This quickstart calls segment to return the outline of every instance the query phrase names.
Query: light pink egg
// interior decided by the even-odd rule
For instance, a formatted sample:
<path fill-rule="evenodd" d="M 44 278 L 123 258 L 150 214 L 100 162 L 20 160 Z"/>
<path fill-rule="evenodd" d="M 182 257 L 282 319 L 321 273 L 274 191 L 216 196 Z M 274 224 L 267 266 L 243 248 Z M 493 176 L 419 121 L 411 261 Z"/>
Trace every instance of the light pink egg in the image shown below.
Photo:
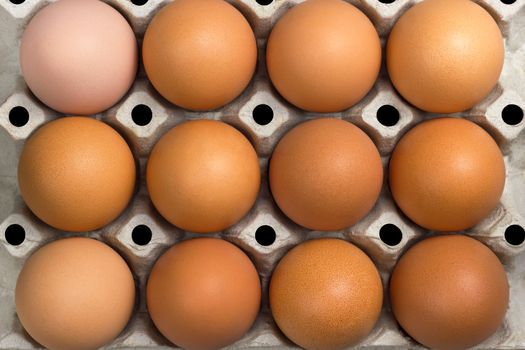
<path fill-rule="evenodd" d="M 137 42 L 133 31 L 127 21 L 117 10 L 99 0 L 60 0 L 45 7 L 34 16 L 25 30 L 21 41 L 20 54 L 20 63 L 23 76 L 30 90 L 44 103 L 50 107 L 65 114 L 80 115 L 94 114 L 107 109 L 117 103 L 129 89 L 136 76 L 138 60 Z"/>

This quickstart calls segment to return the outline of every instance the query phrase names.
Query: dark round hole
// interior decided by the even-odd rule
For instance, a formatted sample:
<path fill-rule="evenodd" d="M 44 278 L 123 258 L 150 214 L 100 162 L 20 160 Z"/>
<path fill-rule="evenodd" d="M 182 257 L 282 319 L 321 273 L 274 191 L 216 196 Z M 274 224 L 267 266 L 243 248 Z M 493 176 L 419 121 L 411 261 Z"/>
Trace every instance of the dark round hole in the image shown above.
<path fill-rule="evenodd" d="M 258 228 L 257 229 L 255 233 L 255 238 L 258 243 L 263 246 L 269 246 L 275 242 L 276 238 L 276 233 L 274 229 L 270 226 L 268 225 L 263 225 Z"/>
<path fill-rule="evenodd" d="M 522 227 L 518 225 L 510 225 L 505 231 L 505 238 L 506 240 L 509 244 L 517 246 L 522 244 L 525 240 L 525 229 Z"/>
<path fill-rule="evenodd" d="M 516 125 L 522 122 L 524 115 L 522 108 L 518 106 L 513 104 L 509 104 L 502 109 L 501 115 L 504 122 L 509 125 Z"/>
<path fill-rule="evenodd" d="M 272 0 L 256 0 L 256 2 L 260 5 L 261 5 L 265 6 L 270 4 L 274 1 Z"/>
<path fill-rule="evenodd" d="M 27 124 L 29 120 L 29 114 L 26 108 L 25 108 L 21 106 L 16 106 L 11 109 L 9 113 L 9 120 L 11 124 L 17 127 L 21 127 Z"/>
<path fill-rule="evenodd" d="M 139 104 L 134 107 L 131 113 L 132 119 L 134 123 L 140 126 L 144 126 L 150 123 L 152 119 L 152 111 L 150 107 L 146 105 L 142 104 Z"/>
<path fill-rule="evenodd" d="M 152 232 L 150 228 L 148 226 L 141 224 L 142 225 L 137 225 L 132 231 L 132 239 L 135 244 L 143 246 L 148 244 L 151 241 L 152 237 Z"/>
<path fill-rule="evenodd" d="M 516 2 L 516 0 L 500 0 L 501 2 L 508 5 L 512 4 Z"/>
<path fill-rule="evenodd" d="M 379 2 L 386 4 L 390 4 L 396 1 L 394 0 L 379 0 Z"/>
<path fill-rule="evenodd" d="M 379 232 L 379 235 L 382 242 L 389 246 L 395 246 L 399 244 L 401 242 L 402 238 L 402 233 L 401 231 L 396 225 L 392 224 L 386 224 L 381 227 L 381 228 Z"/>
<path fill-rule="evenodd" d="M 5 238 L 8 243 L 14 246 L 17 246 L 23 243 L 25 239 L 25 230 L 21 225 L 17 224 L 11 224 L 6 228 L 5 233 Z"/>
<path fill-rule="evenodd" d="M 390 127 L 396 125 L 398 122 L 400 118 L 399 112 L 394 106 L 388 105 L 383 105 L 377 110 L 377 114 L 376 115 L 377 119 L 382 125 Z"/>
<path fill-rule="evenodd" d="M 256 106 L 252 112 L 252 116 L 255 122 L 260 125 L 266 125 L 270 123 L 273 119 L 274 114 L 272 108 L 269 106 L 265 104 L 259 104 L 261 105 Z"/>
<path fill-rule="evenodd" d="M 144 5 L 149 1 L 147 0 L 131 0 L 131 2 L 135 5 L 140 6 Z"/>
<path fill-rule="evenodd" d="M 9 0 L 10 2 L 17 5 L 21 4 L 25 2 L 25 0 Z"/>

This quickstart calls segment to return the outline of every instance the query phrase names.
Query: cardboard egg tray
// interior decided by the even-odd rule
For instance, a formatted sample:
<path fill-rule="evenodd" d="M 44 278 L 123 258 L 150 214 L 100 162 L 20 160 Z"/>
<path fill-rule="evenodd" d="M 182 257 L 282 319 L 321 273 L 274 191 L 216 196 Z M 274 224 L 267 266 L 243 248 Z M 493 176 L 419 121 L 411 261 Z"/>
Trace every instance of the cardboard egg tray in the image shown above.
<path fill-rule="evenodd" d="M 267 75 L 264 61 L 266 40 L 273 25 L 285 11 L 301 0 L 276 0 L 263 6 L 254 0 L 231 0 L 249 21 L 257 37 L 259 56 L 256 74 L 242 95 L 221 109 L 203 113 L 185 111 L 164 100 L 149 83 L 141 65 L 136 81 L 126 96 L 114 107 L 94 117 L 110 124 L 126 138 L 135 156 L 139 170 L 138 186 L 132 202 L 116 221 L 99 230 L 81 235 L 100 239 L 119 251 L 129 264 L 135 276 L 138 290 L 135 311 L 125 331 L 107 349 L 159 349 L 173 347 L 154 327 L 148 315 L 145 300 L 145 284 L 152 265 L 165 250 L 179 241 L 200 235 L 181 231 L 170 224 L 157 213 L 148 197 L 144 175 L 148 154 L 161 135 L 186 119 L 218 119 L 235 126 L 251 140 L 260 158 L 262 177 L 261 191 L 255 206 L 244 219 L 224 232 L 211 234 L 234 243 L 248 254 L 256 266 L 262 280 L 263 296 L 261 311 L 252 329 L 230 348 L 282 348 L 295 347 L 276 327 L 268 308 L 268 283 L 275 265 L 290 248 L 308 239 L 324 236 L 340 237 L 358 245 L 374 260 L 381 274 L 385 291 L 385 300 L 381 316 L 374 330 L 358 347 L 373 349 L 416 348 L 420 347 L 398 327 L 391 312 L 388 297 L 389 275 L 398 258 L 413 243 L 430 234 L 407 219 L 394 205 L 385 179 L 381 196 L 373 210 L 357 224 L 342 231 L 328 233 L 312 232 L 293 223 L 283 215 L 272 200 L 268 186 L 267 165 L 273 148 L 281 137 L 297 123 L 320 115 L 299 110 L 282 99 L 272 87 Z M 501 259 L 508 274 L 511 298 L 505 321 L 497 332 L 477 348 L 525 349 L 525 243 L 519 243 L 525 223 L 525 121 L 520 120 L 519 108 L 525 109 L 525 0 L 477 0 L 495 18 L 505 38 L 505 63 L 499 84 L 485 100 L 467 112 L 454 115 L 470 119 L 483 127 L 496 139 L 505 155 L 507 182 L 500 204 L 489 217 L 466 233 L 487 244 Z M 27 137 L 42 124 L 61 115 L 40 103 L 28 90 L 21 75 L 18 60 L 19 41 L 25 25 L 39 9 L 47 4 L 48 0 L 0 0 L 0 345 L 0 349 L 34 349 L 40 347 L 22 328 L 15 311 L 14 290 L 18 274 L 26 258 L 36 249 L 50 241 L 72 235 L 51 228 L 36 218 L 24 204 L 20 196 L 16 179 L 18 158 Z M 348 120 L 362 128 L 374 141 L 381 153 L 386 175 L 390 153 L 401 136 L 418 122 L 438 116 L 425 113 L 412 107 L 395 92 L 383 64 L 379 78 L 374 87 L 361 102 L 344 112 L 324 115 Z M 401 15 L 418 0 L 382 0 L 349 0 L 368 16 L 377 28 L 383 47 L 392 26 Z M 145 29 L 156 12 L 169 1 L 150 0 L 135 4 L 129 0 L 109 0 L 111 4 L 127 18 L 141 43 Z M 16 246 L 8 242 L 7 233 L 25 230 L 25 240 Z M 26 124 L 17 112 L 24 107 L 30 116 Z M 136 238 L 148 240 L 148 230 L 138 225 L 146 225 L 151 231 L 151 240 L 142 246 Z M 151 111 L 151 120 L 138 120 L 148 116 L 148 106 Z M 399 121 L 395 110 L 380 107 L 390 105 L 398 111 Z"/>

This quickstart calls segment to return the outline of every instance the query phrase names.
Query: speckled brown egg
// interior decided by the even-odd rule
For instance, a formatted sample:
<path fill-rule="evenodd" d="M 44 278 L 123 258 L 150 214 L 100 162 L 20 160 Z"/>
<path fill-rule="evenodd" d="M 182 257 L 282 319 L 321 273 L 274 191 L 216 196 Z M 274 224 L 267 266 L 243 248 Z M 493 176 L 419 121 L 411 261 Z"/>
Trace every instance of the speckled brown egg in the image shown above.
<path fill-rule="evenodd" d="M 252 207 L 259 191 L 260 181 L 260 169 L 257 155 L 252 145 L 242 133 L 225 123 L 212 120 L 195 120 L 182 123 L 163 135 L 152 151 L 147 166 L 147 187 L 153 203 L 162 216 L 176 226 L 188 231 L 203 233 L 223 230 L 239 221 Z"/>
<path fill-rule="evenodd" d="M 266 55 L 266 64 L 271 81 L 280 94 L 292 104 L 302 109 L 315 112 L 336 112 L 349 108 L 365 96 L 375 82 L 379 72 L 381 61 L 381 50 L 379 38 L 374 26 L 364 13 L 346 1 L 338 0 L 310 0 L 294 6 L 284 14 L 275 25 L 268 39 Z"/>
<path fill-rule="evenodd" d="M 497 206 L 505 184 L 505 166 L 501 151 L 495 141 L 484 129 L 472 122 L 456 118 L 438 118 L 421 123 L 404 135 L 395 148 L 390 161 L 390 188 L 396 203 L 411 220 L 425 228 L 438 231 L 458 231 L 472 227 L 486 217 Z"/>
<path fill-rule="evenodd" d="M 254 72 L 257 59 L 257 49 L 255 37 L 248 22 L 238 10 L 227 2 L 222 0 L 175 0 L 160 10 L 149 24 L 144 37 L 142 52 L 145 69 L 149 79 L 157 91 L 170 102 L 189 110 L 209 110 L 219 108 L 236 98 L 247 86 Z"/>
<path fill-rule="evenodd" d="M 506 312 L 509 299 L 509 288 L 505 271 L 497 256 L 487 247 L 473 238 L 459 235 L 448 235 L 428 238 L 411 247 L 400 259 L 393 272 L 390 283 L 390 297 L 393 311 L 396 318 L 405 331 L 417 341 L 430 348 L 439 349 L 465 349 L 477 345 L 494 333 L 502 322 Z"/>
<path fill-rule="evenodd" d="M 37 130 L 26 142 L 20 157 L 18 168 L 18 183 L 24 201 L 34 214 L 44 222 L 58 229 L 68 231 L 88 231 L 100 228 L 110 223 L 123 211 L 129 202 L 135 189 L 136 171 L 134 159 L 130 149 L 121 135 L 105 123 L 91 118 L 81 117 L 65 117 L 49 122 Z"/>
<path fill-rule="evenodd" d="M 356 345 L 370 333 L 379 317 L 383 298 L 383 291 L 380 276 L 374 264 L 366 254 L 354 245 L 339 239 L 325 238 L 307 241 L 295 247 L 282 258 L 272 275 L 269 292 L 271 312 L 278 326 L 288 338 L 301 347 L 308 349 L 340 349 Z"/>
<path fill-rule="evenodd" d="M 302 226 L 315 230 L 329 231 L 342 229 L 354 224 L 367 214 L 374 205 L 380 193 L 383 176 L 383 170 L 379 153 L 371 139 L 357 127 L 350 123 L 339 119 L 329 118 L 309 120 L 296 126 L 281 139 L 273 152 L 269 168 L 269 177 L 272 194 L 280 209 L 291 219 Z"/>
<path fill-rule="evenodd" d="M 425 0 L 411 8 L 401 16 L 391 31 L 387 46 L 387 67 L 392 82 L 400 94 L 411 103 L 422 110 L 437 113 L 450 113 L 463 111 L 470 108 L 485 98 L 497 83 L 503 66 L 504 56 L 503 38 L 496 22 L 484 8 L 470 0 Z"/>
<path fill-rule="evenodd" d="M 218 349 L 226 346 L 241 338 L 251 327 L 257 316 L 260 307 L 261 295 L 259 276 L 254 266 L 246 254 L 232 244 L 223 240 L 214 238 L 197 238 L 178 243 L 161 256 L 152 269 L 147 285 L 147 304 L 150 315 L 155 325 L 161 333 L 173 343 L 185 349 Z"/>
<path fill-rule="evenodd" d="M 57 240 L 42 247 L 27 259 L 21 271 L 16 284 L 15 297 L 16 309 L 19 320 L 31 337 L 48 349 L 87 350 L 96 349 L 109 343 L 123 331 L 131 316 L 135 302 L 135 286 L 132 274 L 124 259 L 110 247 L 94 239 L 76 237 Z"/>

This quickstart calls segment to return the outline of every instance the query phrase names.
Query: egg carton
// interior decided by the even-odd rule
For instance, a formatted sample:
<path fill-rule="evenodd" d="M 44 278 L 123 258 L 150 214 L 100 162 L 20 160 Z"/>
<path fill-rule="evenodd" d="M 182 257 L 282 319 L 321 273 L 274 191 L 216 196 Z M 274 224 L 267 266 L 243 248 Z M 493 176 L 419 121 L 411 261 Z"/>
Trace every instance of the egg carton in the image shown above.
<path fill-rule="evenodd" d="M 283 134 L 302 121 L 321 115 L 302 111 L 284 101 L 272 87 L 267 75 L 264 61 L 266 40 L 275 22 L 290 8 L 302 0 L 230 0 L 249 20 L 257 38 L 259 54 L 256 74 L 242 95 L 219 110 L 199 113 L 182 110 L 163 99 L 148 82 L 141 64 L 136 81 L 125 97 L 114 107 L 94 117 L 110 124 L 126 138 L 140 166 L 138 188 L 130 205 L 113 223 L 99 230 L 79 235 L 100 239 L 116 249 L 128 262 L 136 279 L 138 292 L 135 310 L 129 324 L 120 336 L 105 348 L 112 349 L 162 349 L 174 347 L 155 328 L 147 312 L 145 301 L 145 283 L 154 262 L 168 248 L 179 241 L 199 236 L 172 226 L 156 212 L 147 194 L 144 172 L 148 155 L 160 136 L 177 124 L 190 119 L 217 119 L 235 126 L 250 139 L 259 155 L 262 177 L 260 194 L 254 207 L 240 222 L 223 232 L 210 234 L 235 243 L 251 257 L 261 277 L 263 292 L 261 311 L 252 329 L 230 348 L 288 348 L 295 347 L 277 328 L 268 307 L 268 282 L 278 261 L 292 247 L 308 239 L 327 236 L 343 238 L 361 247 L 375 262 L 380 272 L 385 290 L 385 299 L 380 319 L 372 332 L 358 347 L 372 349 L 421 348 L 401 330 L 392 315 L 388 298 L 388 284 L 391 271 L 400 255 L 413 243 L 430 234 L 407 219 L 395 206 L 385 178 L 380 198 L 371 212 L 357 224 L 345 230 L 327 233 L 311 231 L 297 225 L 283 215 L 272 199 L 268 185 L 267 166 L 272 150 Z M 465 233 L 485 243 L 500 257 L 508 274 L 511 298 L 505 320 L 497 332 L 477 348 L 525 349 L 525 253 L 525 137 L 523 115 L 525 104 L 525 0 L 477 0 L 495 18 L 505 38 L 505 62 L 499 83 L 487 98 L 469 111 L 454 114 L 471 120 L 485 128 L 498 142 L 503 152 L 507 170 L 507 182 L 500 204 L 489 217 Z M 36 249 L 53 240 L 72 235 L 49 227 L 31 213 L 21 199 L 16 179 L 18 158 L 27 137 L 41 125 L 61 115 L 39 102 L 30 92 L 23 81 L 18 62 L 19 42 L 24 28 L 33 15 L 50 1 L 44 0 L 0 0 L 0 315 L 0 349 L 36 349 L 40 347 L 23 329 L 15 313 L 14 292 L 17 276 L 26 258 Z M 386 176 L 390 153 L 401 136 L 418 122 L 438 115 L 425 113 L 409 105 L 394 91 L 383 63 L 379 78 L 373 88 L 361 102 L 344 112 L 322 115 L 345 119 L 359 126 L 373 139 L 381 154 Z M 383 48 L 391 28 L 401 14 L 420 0 L 349 0 L 369 17 L 378 30 Z M 158 10 L 169 2 L 153 0 L 108 0 L 127 18 L 141 43 L 146 27 Z"/>

